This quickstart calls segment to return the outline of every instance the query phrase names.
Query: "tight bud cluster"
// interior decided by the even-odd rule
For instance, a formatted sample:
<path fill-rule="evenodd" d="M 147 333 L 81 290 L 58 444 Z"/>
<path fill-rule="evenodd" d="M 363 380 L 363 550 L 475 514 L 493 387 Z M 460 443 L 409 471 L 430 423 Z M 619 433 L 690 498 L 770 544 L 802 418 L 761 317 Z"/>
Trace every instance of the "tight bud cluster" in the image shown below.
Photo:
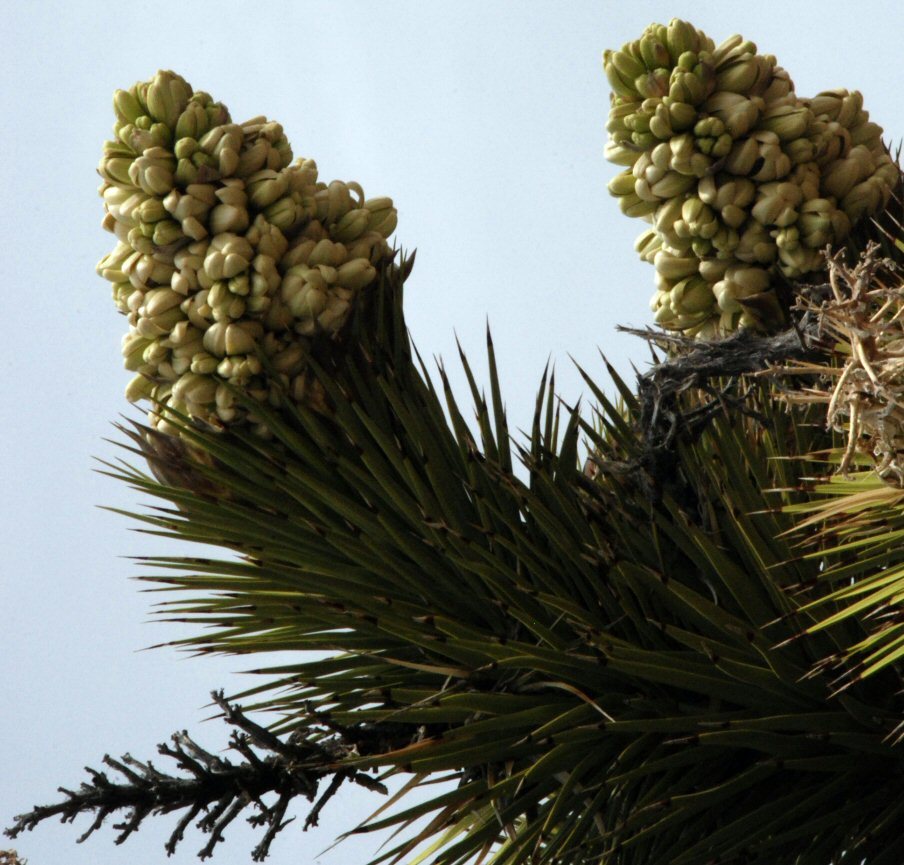
<path fill-rule="evenodd" d="M 172 72 L 158 72 L 152 80 L 114 94 L 114 140 L 106 142 L 99 168 L 106 214 L 103 225 L 119 239 L 116 248 L 98 263 L 98 272 L 113 284 L 113 299 L 130 323 L 122 344 L 126 368 L 136 373 L 125 391 L 129 400 L 152 399 L 151 424 L 167 433 L 175 430 L 166 420 L 167 407 L 217 427 L 246 422 L 265 432 L 255 417 L 236 404 L 235 388 L 263 403 L 277 404 L 281 393 L 299 401 L 309 397 L 307 362 L 316 340 L 333 338 L 341 331 L 360 292 L 376 281 L 378 266 L 392 256 L 387 240 L 398 220 L 391 198 L 367 199 L 357 182 L 319 182 L 316 164 L 308 158 L 295 161 L 281 125 L 261 117 L 236 125 L 225 107 Z"/>
<path fill-rule="evenodd" d="M 653 226 L 637 239 L 637 252 L 657 269 L 657 291 L 650 303 L 658 324 L 706 339 L 744 326 L 769 330 L 785 318 L 772 286 L 777 274 L 792 279 L 825 267 L 824 247 L 844 241 L 856 221 L 884 207 L 900 172 L 881 141 L 881 129 L 869 120 L 859 92 L 827 91 L 812 99 L 799 98 L 789 77 L 772 56 L 758 54 L 755 44 L 735 35 L 719 45 L 688 23 L 674 18 L 669 25 L 650 25 L 639 39 L 604 55 L 604 67 L 612 89 L 606 157 L 626 169 L 611 180 L 609 190 L 627 215 L 642 218 Z"/>

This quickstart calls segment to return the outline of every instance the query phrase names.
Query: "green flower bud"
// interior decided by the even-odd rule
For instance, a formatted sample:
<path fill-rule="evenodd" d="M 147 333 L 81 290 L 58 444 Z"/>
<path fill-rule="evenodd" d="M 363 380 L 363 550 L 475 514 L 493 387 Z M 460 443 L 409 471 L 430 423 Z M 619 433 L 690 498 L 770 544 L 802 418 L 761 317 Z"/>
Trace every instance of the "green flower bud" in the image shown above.
<path fill-rule="evenodd" d="M 750 296 L 758 294 L 766 290 L 769 285 L 769 277 L 767 272 L 761 268 L 739 266 L 728 268 L 724 278 L 711 287 L 720 311 L 730 313 L 739 313 L 743 311 L 743 307 L 740 301 Z"/>
<path fill-rule="evenodd" d="M 675 171 L 669 171 L 664 174 L 662 178 L 651 184 L 650 188 L 654 196 L 659 199 L 670 199 L 681 195 L 689 190 L 696 184 L 696 177 L 681 174 Z"/>
<path fill-rule="evenodd" d="M 745 52 L 721 63 L 717 66 L 716 79 L 716 89 L 720 91 L 728 91 L 748 96 L 761 94 L 771 82 L 772 76 L 772 70 L 775 65 L 775 58 L 770 56 L 766 57 L 755 54 L 755 46 L 752 52 Z"/>
<path fill-rule="evenodd" d="M 632 167 L 642 151 L 642 150 L 631 142 L 617 142 L 610 140 L 605 147 L 604 154 L 607 161 L 617 165 Z"/>
<path fill-rule="evenodd" d="M 235 124 L 224 124 L 211 129 L 198 140 L 199 148 L 215 160 L 216 169 L 220 176 L 228 177 L 234 174 L 239 164 L 239 154 L 242 144 L 242 128 Z"/>
<path fill-rule="evenodd" d="M 699 276 L 695 275 L 682 280 L 675 285 L 671 292 L 670 303 L 671 308 L 681 315 L 695 315 L 712 310 L 715 305 L 715 300 L 712 289 L 709 283 Z"/>
<path fill-rule="evenodd" d="M 210 231 L 215 235 L 223 233 L 238 233 L 244 231 L 249 226 L 249 215 L 246 208 L 227 204 L 220 204 L 212 210 L 210 216 Z"/>
<path fill-rule="evenodd" d="M 714 283 L 722 279 L 731 263 L 727 260 L 721 259 L 707 259 L 699 263 L 699 272 L 701 277 L 708 283 Z"/>
<path fill-rule="evenodd" d="M 830 121 L 817 118 L 811 126 L 809 138 L 815 149 L 817 163 L 819 167 L 824 168 L 836 160 L 847 156 L 852 145 L 850 132 L 835 121 Z"/>
<path fill-rule="evenodd" d="M 876 213 L 883 208 L 890 195 L 890 189 L 880 176 L 873 176 L 854 186 L 840 201 L 840 207 L 849 218 L 852 223 L 867 215 Z"/>
<path fill-rule="evenodd" d="M 656 210 L 653 220 L 654 227 L 659 233 L 664 235 L 671 232 L 673 226 L 681 217 L 681 212 L 683 204 L 683 199 L 675 198 L 662 203 Z"/>
<path fill-rule="evenodd" d="M 316 240 L 303 237 L 294 241 L 285 254 L 280 260 L 280 269 L 284 272 L 297 264 L 307 264 L 311 254 L 317 244 Z"/>
<path fill-rule="evenodd" d="M 721 68 L 746 55 L 756 55 L 757 49 L 755 43 L 744 39 L 740 34 L 734 34 L 722 42 L 713 52 L 713 60 L 717 67 Z"/>
<path fill-rule="evenodd" d="M 391 254 L 385 239 L 375 232 L 368 232 L 347 245 L 347 258 L 351 260 L 357 258 L 364 258 L 376 265 Z"/>
<path fill-rule="evenodd" d="M 698 148 L 704 153 L 717 159 L 728 155 L 733 145 L 733 140 L 729 133 L 725 133 L 716 138 L 710 138 L 698 139 L 697 144 Z"/>
<path fill-rule="evenodd" d="M 668 306 L 668 292 L 672 286 L 669 286 L 669 288 L 665 290 L 661 290 L 657 289 L 653 296 L 650 298 L 649 303 L 650 310 L 655 313 L 660 307 L 664 305 Z"/>
<path fill-rule="evenodd" d="M 285 173 L 281 173 L 268 169 L 264 169 L 247 178 L 247 184 L 248 196 L 252 207 L 258 210 L 262 210 L 282 197 L 288 192 L 289 178 Z"/>
<path fill-rule="evenodd" d="M 625 123 L 626 119 L 632 116 L 637 110 L 637 104 L 634 102 L 626 102 L 621 104 L 614 104 L 610 109 L 607 122 L 606 129 L 610 136 L 620 133 L 624 134 L 629 130 Z"/>
<path fill-rule="evenodd" d="M 665 97 L 662 102 L 667 108 L 669 115 L 669 122 L 673 130 L 677 132 L 683 131 L 691 127 L 697 119 L 697 113 L 693 106 L 685 102 L 680 102 L 672 101 L 670 97 Z"/>
<path fill-rule="evenodd" d="M 187 406 L 189 414 L 198 414 L 198 410 L 192 411 L 193 407 L 202 408 L 213 402 L 216 395 L 217 383 L 206 375 L 200 375 L 190 372 L 183 375 L 173 384 L 171 392 L 174 399 Z"/>
<path fill-rule="evenodd" d="M 320 265 L 324 265 L 328 267 L 336 267 L 345 261 L 347 252 L 345 247 L 339 243 L 335 243 L 328 239 L 323 239 L 315 243 L 308 256 L 307 260 L 307 264 L 312 267 Z"/>
<path fill-rule="evenodd" d="M 374 281 L 377 273 L 375 268 L 365 259 L 358 258 L 347 262 L 339 267 L 337 273 L 337 283 L 352 291 L 359 291 Z"/>
<path fill-rule="evenodd" d="M 364 207 L 370 214 L 367 225 L 367 231 L 376 232 L 387 239 L 395 229 L 398 219 L 396 210 L 390 198 L 382 197 L 364 201 Z"/>
<path fill-rule="evenodd" d="M 296 323 L 297 332 L 309 335 L 315 331 L 314 322 L 317 317 L 326 307 L 328 299 L 327 285 L 318 271 L 305 265 L 297 265 L 285 273 L 280 289 L 280 297 L 303 328 L 299 331 Z"/>
<path fill-rule="evenodd" d="M 122 269 L 124 264 L 134 251 L 125 243 L 118 243 L 114 250 L 103 257 L 98 263 L 96 267 L 96 272 L 106 280 L 116 283 L 121 282 L 127 279 L 127 275 Z"/>
<path fill-rule="evenodd" d="M 140 187 L 147 195 L 164 196 L 173 188 L 175 163 L 170 153 L 161 147 L 153 147 L 144 151 L 143 155 L 136 158 L 129 167 L 129 178 L 132 184 Z"/>
<path fill-rule="evenodd" d="M 243 146 L 240 156 L 236 173 L 238 177 L 246 178 L 268 168 L 268 156 L 271 149 L 269 142 L 263 139 L 259 139 L 252 144 Z"/>
<path fill-rule="evenodd" d="M 731 174 L 738 176 L 747 176 L 752 172 L 759 156 L 759 149 L 757 141 L 752 138 L 747 138 L 736 142 L 731 151 L 725 159 L 724 168 Z"/>
<path fill-rule="evenodd" d="M 196 140 L 207 132 L 207 114 L 203 107 L 194 102 L 189 102 L 176 121 L 175 130 L 176 138 L 179 143 L 184 140 L 193 141 L 196 147 Z M 186 158 L 192 154 L 180 153 L 176 151 L 177 158 Z"/>
<path fill-rule="evenodd" d="M 135 97 L 133 93 L 123 90 L 114 91 L 113 104 L 118 123 L 124 124 L 133 123 L 144 114 L 144 110 Z"/>
<path fill-rule="evenodd" d="M 690 71 L 679 67 L 672 71 L 669 84 L 668 95 L 671 100 L 678 103 L 685 103 L 691 106 L 697 106 L 705 100 L 708 94 L 708 86 L 696 75 Z"/>
<path fill-rule="evenodd" d="M 634 192 L 634 184 L 635 180 L 634 175 L 631 171 L 622 171 L 609 181 L 608 187 L 610 195 L 632 195 Z M 351 211 L 355 213 L 360 211 Z"/>
<path fill-rule="evenodd" d="M 269 223 L 277 227 L 285 233 L 291 232 L 304 222 L 307 216 L 307 212 L 302 202 L 293 196 L 285 196 L 263 210 L 263 214 Z"/>
<path fill-rule="evenodd" d="M 328 333 L 337 334 L 347 319 L 350 311 L 350 303 L 346 300 L 338 298 L 331 298 L 326 308 L 317 318 L 317 324 L 319 328 Z"/>
<path fill-rule="evenodd" d="M 111 183 L 125 185 L 127 186 L 132 184 L 129 171 L 133 161 L 131 158 L 121 157 L 103 158 L 98 166 L 97 170 L 101 177 Z"/>
<path fill-rule="evenodd" d="M 653 263 L 656 252 L 658 252 L 662 245 L 662 240 L 657 231 L 653 229 L 649 229 L 637 237 L 634 248 L 642 260 Z"/>
<path fill-rule="evenodd" d="M 144 375 L 139 374 L 132 378 L 126 388 L 125 395 L 127 401 L 133 403 L 150 396 L 154 386 L 153 381 Z"/>
<path fill-rule="evenodd" d="M 670 65 L 670 57 L 669 52 L 665 45 L 651 33 L 646 33 L 639 41 L 638 45 L 643 62 L 647 69 L 663 68 Z"/>
<path fill-rule="evenodd" d="M 204 271 L 210 279 L 216 280 L 232 278 L 247 269 L 253 256 L 253 250 L 250 243 L 246 239 L 234 234 L 225 233 L 214 237 L 209 246 L 204 262 Z"/>
<path fill-rule="evenodd" d="M 836 89 L 822 92 L 815 97 L 806 101 L 815 116 L 838 122 L 843 128 L 850 128 L 858 117 L 862 109 L 863 101 L 862 95 L 858 91 L 850 92 L 845 89 Z"/>
<path fill-rule="evenodd" d="M 174 269 L 169 256 L 157 252 L 150 254 L 135 252 L 122 263 L 122 271 L 136 288 L 144 288 L 155 285 L 165 285 L 170 282 Z"/>
<path fill-rule="evenodd" d="M 172 220 L 167 219 L 154 223 L 153 232 L 151 239 L 154 247 L 166 247 L 182 241 L 185 237 L 178 223 Z"/>
<path fill-rule="evenodd" d="M 757 199 L 751 210 L 752 215 L 761 225 L 784 227 L 792 224 L 797 218 L 797 208 L 803 197 L 800 187 L 793 183 L 782 182 L 763 183 L 759 188 Z"/>
<path fill-rule="evenodd" d="M 849 233 L 851 228 L 850 220 L 844 212 L 837 209 L 829 199 L 815 198 L 804 202 L 801 207 L 797 225 L 799 229 L 801 241 L 804 245 L 812 249 L 823 249 L 826 245 L 842 242 Z"/>
<path fill-rule="evenodd" d="M 174 325 L 182 319 L 182 311 L 178 308 L 172 308 L 152 316 L 139 316 L 135 324 L 136 331 L 142 336 L 153 339 L 168 334 Z M 165 349 L 161 347 L 161 353 L 165 355 Z M 146 354 L 144 359 L 148 359 Z"/>
<path fill-rule="evenodd" d="M 620 51 L 608 52 L 609 60 L 623 79 L 630 81 L 645 73 L 643 62 L 624 49 Z"/>
<path fill-rule="evenodd" d="M 279 172 L 288 167 L 292 158 L 292 151 L 281 125 L 264 117 L 258 117 L 242 124 L 244 141 L 236 174 L 241 177 L 247 177 L 262 170 L 271 170 Z"/>
<path fill-rule="evenodd" d="M 746 220 L 748 215 L 746 211 L 735 205 L 730 204 L 726 206 L 719 211 L 720 219 L 730 228 L 735 229 L 739 229 Z"/>
<path fill-rule="evenodd" d="M 272 301 L 272 296 L 280 284 L 281 276 L 273 259 L 263 255 L 257 255 L 252 263 L 253 270 L 250 282 L 250 296 L 247 302 L 247 309 L 250 314 L 260 315 L 267 311 Z"/>
<path fill-rule="evenodd" d="M 732 178 L 722 175 L 717 176 L 708 176 L 700 180 L 698 184 L 698 197 L 705 203 L 717 209 L 721 209 L 730 205 L 740 208 L 746 208 L 754 200 L 756 193 L 756 187 L 753 182 L 743 178 Z"/>
<path fill-rule="evenodd" d="M 710 96 L 703 105 L 703 109 L 713 115 L 724 123 L 726 131 L 735 139 L 742 137 L 753 128 L 760 116 L 765 106 L 759 97 L 749 98 L 741 94 L 722 90 Z"/>
<path fill-rule="evenodd" d="M 128 227 L 132 227 L 140 221 L 150 221 L 141 217 L 139 210 L 144 203 L 150 201 L 156 201 L 156 199 L 151 199 L 144 193 L 136 190 L 130 186 L 114 186 L 106 187 L 102 193 L 107 211 L 119 222 Z"/>
<path fill-rule="evenodd" d="M 246 356 L 229 356 L 220 361 L 217 367 L 217 374 L 231 383 L 234 387 L 246 387 L 253 377 L 259 375 L 262 370 L 261 363 L 256 357 L 250 355 Z"/>
<path fill-rule="evenodd" d="M 666 295 L 656 310 L 654 317 L 654 321 L 661 326 L 665 328 L 676 328 L 676 323 L 677 315 L 669 303 Z"/>
<path fill-rule="evenodd" d="M 820 251 L 808 248 L 800 244 L 797 237 L 797 232 L 795 228 L 781 229 L 777 234 L 778 260 L 779 269 L 783 275 L 790 279 L 795 279 L 823 267 L 825 263 L 824 256 Z"/>
<path fill-rule="evenodd" d="M 782 67 L 775 66 L 772 71 L 772 77 L 770 82 L 761 95 L 765 104 L 769 105 L 791 97 L 793 93 L 794 87 L 789 75 Z"/>
<path fill-rule="evenodd" d="M 813 162 L 816 158 L 816 148 L 810 138 L 798 138 L 785 144 L 783 149 L 791 161 L 792 165 L 796 165 Z"/>
<path fill-rule="evenodd" d="M 671 123 L 671 117 L 668 109 L 664 104 L 660 103 L 651 119 L 649 128 L 651 133 L 657 138 L 665 142 L 674 134 Z"/>
<path fill-rule="evenodd" d="M 737 231 L 726 226 L 722 226 L 713 236 L 709 241 L 700 241 L 703 250 L 697 253 L 701 256 L 710 254 L 710 250 L 714 250 L 716 255 L 721 258 L 733 256 L 739 243 L 739 235 Z"/>
<path fill-rule="evenodd" d="M 792 172 L 787 176 L 786 181 L 793 183 L 801 189 L 802 199 L 806 200 L 820 197 L 820 181 L 821 177 L 819 169 L 815 163 L 811 162 L 795 166 Z"/>
<path fill-rule="evenodd" d="M 887 186 L 890 190 L 897 186 L 901 180 L 901 170 L 895 161 L 892 160 L 888 153 L 883 151 L 881 152 L 876 161 L 877 167 L 874 176 L 880 178 L 883 184 Z"/>
<path fill-rule="evenodd" d="M 683 175 L 694 178 L 700 178 L 706 176 L 712 165 L 713 159 L 698 150 L 699 140 L 688 134 L 673 137 L 668 144 L 671 151 L 671 157 L 670 164 L 673 170 Z"/>
<path fill-rule="evenodd" d="M 693 237 L 708 240 L 712 238 L 720 228 L 719 222 L 712 210 L 698 198 L 694 196 L 687 199 L 682 206 L 682 218 L 676 223 L 675 230 L 679 236 Z"/>
<path fill-rule="evenodd" d="M 872 151 L 882 148 L 881 138 L 883 129 L 875 123 L 865 120 L 856 124 L 849 130 L 850 134 L 850 140 L 852 145 L 865 145 Z"/>
<path fill-rule="evenodd" d="M 632 193 L 632 194 L 619 197 L 619 207 L 624 214 L 630 217 L 642 217 L 652 213 L 656 210 L 657 205 L 655 201 L 645 201 L 640 199 L 637 195 Z"/>
<path fill-rule="evenodd" d="M 325 225 L 330 225 L 334 224 L 357 205 L 352 200 L 349 187 L 341 181 L 332 181 L 328 186 L 321 184 L 315 194 L 316 217 Z"/>
<path fill-rule="evenodd" d="M 258 215 L 251 227 L 246 234 L 246 239 L 262 254 L 276 260 L 282 259 L 288 249 L 288 242 L 282 231 L 276 226 L 268 222 L 263 215 Z"/>
<path fill-rule="evenodd" d="M 693 257 L 677 257 L 660 249 L 655 255 L 653 262 L 658 274 L 668 280 L 679 280 L 697 273 L 698 260 Z"/>
<path fill-rule="evenodd" d="M 645 72 L 637 77 L 634 81 L 634 88 L 641 98 L 661 98 L 670 93 L 670 75 L 668 69 L 657 69 L 649 72 Z"/>
<path fill-rule="evenodd" d="M 177 161 L 175 175 L 175 179 L 177 184 L 184 187 L 203 179 L 199 170 L 190 159 L 182 158 Z"/>
<path fill-rule="evenodd" d="M 858 145 L 851 148 L 847 156 L 836 160 L 824 168 L 821 180 L 821 189 L 824 195 L 832 196 L 838 199 L 844 198 L 856 185 L 872 175 L 876 169 L 876 163 L 870 150 L 865 145 Z"/>
<path fill-rule="evenodd" d="M 616 55 L 621 55 L 625 52 L 606 50 L 604 54 L 604 70 L 610 86 L 615 94 L 622 97 L 637 97 L 637 93 L 633 83 L 635 78 L 642 73 L 638 72 L 632 75 L 622 73 L 615 62 Z M 621 57 L 620 62 L 624 67 L 624 62 Z"/>
<path fill-rule="evenodd" d="M 768 265 L 775 261 L 778 252 L 773 239 L 764 225 L 751 220 L 740 234 L 738 243 L 733 252 L 734 256 L 740 261 L 747 263 Z"/>
<path fill-rule="evenodd" d="M 767 108 L 760 123 L 760 128 L 768 130 L 775 133 L 782 142 L 789 142 L 802 138 L 806 135 L 813 118 L 810 109 L 801 105 L 778 104 Z"/>
<path fill-rule="evenodd" d="M 175 126 L 180 115 L 186 106 L 192 94 L 192 89 L 183 78 L 170 71 L 159 71 L 149 83 L 145 95 L 145 100 L 150 116 L 161 123 L 171 128 Z"/>
<path fill-rule="evenodd" d="M 134 215 L 137 221 L 145 223 L 154 223 L 167 218 L 168 214 L 161 200 L 157 198 L 144 197 L 141 202 L 134 210 Z"/>
<path fill-rule="evenodd" d="M 677 63 L 682 54 L 689 51 L 696 52 L 707 44 L 695 28 L 688 22 L 673 18 L 668 25 L 665 43 L 673 62 Z"/>
<path fill-rule="evenodd" d="M 780 179 L 789 174 L 791 170 L 791 163 L 789 157 L 783 152 L 777 134 L 764 130 L 754 133 L 752 139 L 756 141 L 758 148 L 758 163 L 761 159 L 761 164 L 758 170 L 751 174 L 751 179 L 762 182 Z"/>
<path fill-rule="evenodd" d="M 224 321 L 218 321 L 211 325 L 204 334 L 203 341 L 204 348 L 213 356 L 221 358 L 227 355 L 243 355 L 254 351 L 255 337 L 262 333 L 260 326 L 252 322 L 237 323 Z"/>
<path fill-rule="evenodd" d="M 782 251 L 797 249 L 800 245 L 800 234 L 797 226 L 791 226 L 781 228 L 771 232 L 780 256 Z"/>
<path fill-rule="evenodd" d="M 271 355 L 270 359 L 273 366 L 278 372 L 288 375 L 297 375 L 304 367 L 307 356 L 307 350 L 305 345 L 299 341 L 290 344 L 285 348 L 277 353 Z"/>
<path fill-rule="evenodd" d="M 693 131 L 694 136 L 698 138 L 707 137 L 717 137 L 723 134 L 726 130 L 724 122 L 717 117 L 713 116 L 702 117 L 694 126 Z"/>
<path fill-rule="evenodd" d="M 204 351 L 200 351 L 193 356 L 191 361 L 190 370 L 194 373 L 200 375 L 209 375 L 215 372 L 218 365 L 218 361 L 216 357 Z"/>
<path fill-rule="evenodd" d="M 175 349 L 174 353 L 181 355 L 188 354 L 189 357 L 196 352 L 201 349 L 201 341 L 202 335 L 201 331 L 194 327 L 187 321 L 184 320 L 177 323 L 170 332 L 165 344 L 169 347 Z"/>
<path fill-rule="evenodd" d="M 124 360 L 124 365 L 127 370 L 137 372 L 144 363 L 143 353 L 153 341 L 133 331 L 129 332 L 122 337 L 122 353 Z"/>

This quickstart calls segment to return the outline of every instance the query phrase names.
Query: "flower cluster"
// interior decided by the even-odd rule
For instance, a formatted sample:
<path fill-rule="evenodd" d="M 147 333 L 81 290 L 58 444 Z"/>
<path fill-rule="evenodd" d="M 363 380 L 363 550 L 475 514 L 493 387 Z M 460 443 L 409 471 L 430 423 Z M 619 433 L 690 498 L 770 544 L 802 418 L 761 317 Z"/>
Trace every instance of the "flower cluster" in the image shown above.
<path fill-rule="evenodd" d="M 151 424 L 165 432 L 173 430 L 166 420 L 167 407 L 216 427 L 237 423 L 261 424 L 235 401 L 236 388 L 260 402 L 277 403 L 282 393 L 303 401 L 308 387 L 307 362 L 315 340 L 334 338 L 343 327 L 359 293 L 375 281 L 379 265 L 393 256 L 386 240 L 397 224 L 397 213 L 389 197 L 367 199 L 357 182 L 320 182 L 314 161 L 294 158 L 281 124 L 259 117 L 236 125 L 225 107 L 172 72 L 161 71 L 148 81 L 114 94 L 114 140 L 106 142 L 99 168 L 106 214 L 103 225 L 117 236 L 117 247 L 98 264 L 98 272 L 113 284 L 113 299 L 130 323 L 122 344 L 126 368 L 136 373 L 126 390 L 129 400 L 152 399 Z"/>
<path fill-rule="evenodd" d="M 668 25 L 650 25 L 639 39 L 604 55 L 604 67 L 612 89 L 606 158 L 627 168 L 608 184 L 625 214 L 645 219 L 653 226 L 638 238 L 636 250 L 657 269 L 657 291 L 650 303 L 658 324 L 706 338 L 747 326 L 769 330 L 785 318 L 773 289 L 775 276 L 793 279 L 825 267 L 824 247 L 843 241 L 856 221 L 883 208 L 899 173 L 881 140 L 881 129 L 869 120 L 859 92 L 827 91 L 811 99 L 798 98 L 788 74 L 771 55 L 759 55 L 754 43 L 734 35 L 719 46 L 689 23 L 675 19 Z"/>

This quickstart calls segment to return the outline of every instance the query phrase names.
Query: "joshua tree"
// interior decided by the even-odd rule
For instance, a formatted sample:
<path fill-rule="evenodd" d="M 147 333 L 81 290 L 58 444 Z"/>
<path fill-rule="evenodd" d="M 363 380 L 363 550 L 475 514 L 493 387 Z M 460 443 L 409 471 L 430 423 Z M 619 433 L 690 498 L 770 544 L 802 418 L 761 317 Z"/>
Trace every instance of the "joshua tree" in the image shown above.
<path fill-rule="evenodd" d="M 898 865 L 904 858 L 901 731 L 904 570 L 902 355 L 904 307 L 901 174 L 855 92 L 835 91 L 799 98 L 787 73 L 740 36 L 718 45 L 677 19 L 604 56 L 613 91 L 607 156 L 625 169 L 609 185 L 625 213 L 650 222 L 636 248 L 656 269 L 655 319 L 662 328 L 641 335 L 658 349 L 658 362 L 631 387 L 609 370 L 617 396 L 585 374 L 597 408 L 588 416 L 557 401 L 552 376 L 541 381 L 531 430 L 518 436 L 508 429 L 489 336 L 488 397 L 462 355 L 471 390 L 467 407 L 422 363 L 406 332 L 402 291 L 414 260 L 388 245 L 397 220 L 391 199 L 367 199 L 357 184 L 322 183 L 312 160 L 295 161 L 280 125 L 261 118 L 235 125 L 224 107 L 168 71 L 115 96 L 116 134 L 100 164 L 108 224 L 120 243 L 99 265 L 131 327 L 124 344 L 130 399 L 150 402 L 149 421 L 122 428 L 125 446 L 151 473 L 123 461 L 108 472 L 161 502 L 135 517 L 162 535 L 210 544 L 229 556 L 148 559 L 168 617 L 204 627 L 180 644 L 198 653 L 298 652 L 297 664 L 260 669 L 262 685 L 216 702 L 233 731 L 234 761 L 211 755 L 185 733 L 159 749 L 183 771 L 177 776 L 130 757 L 104 760 L 122 781 L 98 771 L 62 802 L 17 817 L 12 836 L 50 816 L 95 813 L 86 835 L 122 808 L 121 839 L 153 813 L 181 812 L 168 851 L 193 822 L 210 834 L 202 859 L 247 807 L 264 833 L 252 857 L 263 860 L 298 796 L 310 799 L 309 824 L 345 781 L 380 793 L 386 776 L 407 775 L 404 792 L 444 778 L 456 784 L 407 808 L 402 794 L 360 831 L 401 826 L 400 841 L 374 861 L 456 863 Z"/>

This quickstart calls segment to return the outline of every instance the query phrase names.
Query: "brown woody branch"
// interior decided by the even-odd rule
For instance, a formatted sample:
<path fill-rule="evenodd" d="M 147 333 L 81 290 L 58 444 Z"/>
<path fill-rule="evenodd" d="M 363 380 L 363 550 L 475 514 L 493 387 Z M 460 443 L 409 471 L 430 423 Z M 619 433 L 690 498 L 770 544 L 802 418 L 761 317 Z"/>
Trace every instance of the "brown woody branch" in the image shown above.
<path fill-rule="evenodd" d="M 4 833 L 13 838 L 49 818 L 59 816 L 63 822 L 72 822 L 82 813 L 94 814 L 93 822 L 77 841 L 82 842 L 99 828 L 109 815 L 125 810 L 124 820 L 113 827 L 120 831 L 115 843 L 122 844 L 149 816 L 185 810 L 165 846 L 170 856 L 182 840 L 186 828 L 198 818 L 197 827 L 211 838 L 198 854 L 201 859 L 211 857 L 227 826 L 249 807 L 255 810 L 247 820 L 255 827 L 267 827 L 261 841 L 252 851 L 252 861 L 264 861 L 276 835 L 294 819 L 285 816 L 291 801 L 300 796 L 314 803 L 302 828 L 316 825 L 320 812 L 345 781 L 352 781 L 374 792 L 387 793 L 383 784 L 354 768 L 342 764 L 343 758 L 359 754 L 359 746 L 369 738 L 366 729 L 334 729 L 327 735 L 311 728 L 282 739 L 248 719 L 239 707 L 228 704 L 221 692 L 211 695 L 228 723 L 234 727 L 229 746 L 245 759 L 238 764 L 204 750 L 183 731 L 157 747 L 160 754 L 175 761 L 185 776 L 171 775 L 126 754 L 119 761 L 106 754 L 103 763 L 124 777 L 121 783 L 112 782 L 105 772 L 86 767 L 91 779 L 76 791 L 60 788 L 67 798 L 53 805 L 39 806 L 15 818 L 15 824 Z M 330 778 L 326 791 L 317 799 L 319 781 Z M 272 805 L 263 800 L 267 797 L 277 797 Z"/>

